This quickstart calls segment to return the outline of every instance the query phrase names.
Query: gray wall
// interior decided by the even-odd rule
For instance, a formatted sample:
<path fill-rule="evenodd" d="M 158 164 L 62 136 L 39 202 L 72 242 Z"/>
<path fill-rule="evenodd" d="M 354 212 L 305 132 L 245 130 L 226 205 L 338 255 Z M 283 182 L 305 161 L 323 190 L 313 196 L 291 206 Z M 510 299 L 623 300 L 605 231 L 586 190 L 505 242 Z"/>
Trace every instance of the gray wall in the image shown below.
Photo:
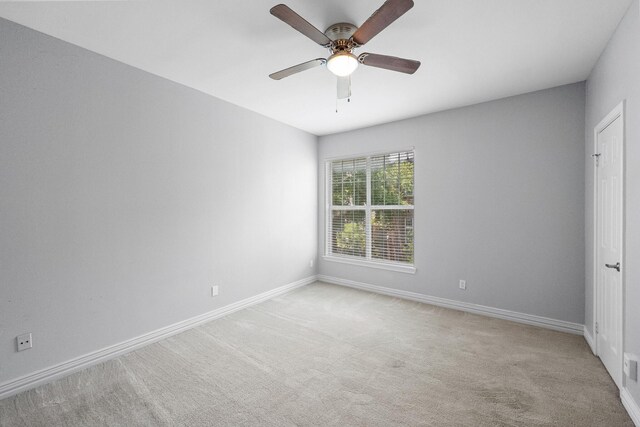
<path fill-rule="evenodd" d="M 227 103 L 20 26 L 0 18 L 0 383 L 315 274 L 308 262 L 317 255 L 317 138 Z M 35 348 L 17 354 L 14 336 L 33 331 Z M 210 284 L 220 284 L 220 296 L 210 298 Z"/>
<path fill-rule="evenodd" d="M 584 83 L 566 86 L 365 129 L 320 138 L 319 159 L 322 165 L 327 158 L 379 151 L 390 151 L 416 146 L 416 202 L 415 275 L 372 269 L 319 260 L 320 274 L 413 292 L 578 323 L 583 323 L 584 317 Z M 324 254 L 324 167 L 319 168 L 319 253 Z M 467 279 L 467 291 L 458 290 L 458 279 Z"/>
<path fill-rule="evenodd" d="M 586 235 L 586 301 L 585 324 L 593 337 L 593 292 L 594 286 L 592 274 L 593 268 L 593 164 L 590 156 L 594 148 L 594 127 L 621 101 L 626 101 L 625 123 L 626 163 L 625 189 L 626 205 L 625 259 L 623 263 L 626 277 L 625 312 L 625 351 L 640 355 L 640 275 L 640 195 L 640 115 L 640 9 L 638 0 L 635 0 L 594 68 L 587 82 L 586 101 Z M 637 382 L 628 382 L 627 386 L 638 405 L 640 405 L 640 388 Z"/>

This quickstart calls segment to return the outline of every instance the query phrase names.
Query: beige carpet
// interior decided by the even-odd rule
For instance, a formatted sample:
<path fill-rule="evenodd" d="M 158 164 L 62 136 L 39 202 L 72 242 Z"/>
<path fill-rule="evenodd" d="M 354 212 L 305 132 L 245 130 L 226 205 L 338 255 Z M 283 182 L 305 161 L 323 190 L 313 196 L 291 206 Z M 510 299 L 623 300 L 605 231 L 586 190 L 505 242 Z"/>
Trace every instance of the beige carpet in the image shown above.
<path fill-rule="evenodd" d="M 0 426 L 133 426 L 174 425 L 189 426 L 244 425 L 279 426 L 301 425 L 366 426 L 422 425 L 439 426 L 634 426 L 617 397 L 617 389 L 599 361 L 590 352 L 582 337 L 324 284 L 315 284 L 199 327 L 60 380 L 0 401 Z"/>

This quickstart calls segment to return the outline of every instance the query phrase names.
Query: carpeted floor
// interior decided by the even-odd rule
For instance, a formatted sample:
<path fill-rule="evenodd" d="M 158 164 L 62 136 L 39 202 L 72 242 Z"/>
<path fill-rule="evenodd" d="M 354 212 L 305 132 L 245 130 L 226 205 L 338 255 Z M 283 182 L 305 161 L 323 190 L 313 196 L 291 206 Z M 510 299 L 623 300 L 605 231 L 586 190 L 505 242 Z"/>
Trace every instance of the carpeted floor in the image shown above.
<path fill-rule="evenodd" d="M 57 381 L 0 401 L 0 426 L 148 426 L 159 425 L 206 426 L 245 425 L 276 426 L 300 425 L 367 426 L 421 425 L 440 426 L 634 426 L 620 403 L 615 385 L 581 337 L 349 289 L 318 283 L 241 311 Z"/>

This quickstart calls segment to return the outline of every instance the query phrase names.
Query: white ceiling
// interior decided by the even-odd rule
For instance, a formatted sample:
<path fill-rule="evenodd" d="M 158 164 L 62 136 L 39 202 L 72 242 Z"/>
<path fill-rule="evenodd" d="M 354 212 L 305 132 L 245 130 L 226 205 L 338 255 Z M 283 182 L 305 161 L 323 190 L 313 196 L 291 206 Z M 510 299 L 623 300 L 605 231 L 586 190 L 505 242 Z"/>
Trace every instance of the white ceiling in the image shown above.
<path fill-rule="evenodd" d="M 267 77 L 270 73 L 314 58 L 327 56 L 327 51 L 269 14 L 269 9 L 281 0 L 150 0 L 146 1 L 0 1 L 0 16 L 155 74 L 191 87 L 317 135 L 330 134 L 570 83 L 585 80 L 632 0 L 415 0 L 415 7 L 358 51 L 385 54 L 419 60 L 423 64 L 414 76 L 362 66 L 352 75 L 352 98 L 350 103 L 341 100 L 336 114 L 335 77 L 323 66 L 275 82 Z M 360 26 L 384 0 L 286 0 L 286 4 L 322 31 L 335 22 L 350 22 Z"/>

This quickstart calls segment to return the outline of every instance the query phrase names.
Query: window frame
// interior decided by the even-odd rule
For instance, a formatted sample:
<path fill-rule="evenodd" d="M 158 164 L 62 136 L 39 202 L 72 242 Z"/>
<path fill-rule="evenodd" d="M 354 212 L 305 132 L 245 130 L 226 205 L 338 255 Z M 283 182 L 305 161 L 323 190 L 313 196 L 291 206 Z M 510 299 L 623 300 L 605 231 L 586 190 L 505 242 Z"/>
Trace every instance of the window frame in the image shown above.
<path fill-rule="evenodd" d="M 323 260 L 339 263 L 412 274 L 416 273 L 415 260 L 415 243 L 416 235 L 415 207 L 416 203 L 415 196 L 415 166 L 416 158 L 415 147 L 402 149 L 388 150 L 341 156 L 324 159 L 325 213 L 325 227 L 324 232 L 325 246 Z M 372 206 L 368 203 L 363 206 L 333 206 L 333 196 L 332 163 L 338 161 L 345 161 L 366 158 L 366 193 L 367 201 L 371 202 L 371 158 L 380 156 L 412 151 L 414 164 L 413 184 L 414 188 L 414 199 L 412 205 L 394 205 Z M 413 224 L 414 254 L 414 263 L 397 262 L 372 258 L 371 253 L 371 213 L 375 210 L 412 210 L 414 214 Z M 333 210 L 356 211 L 365 211 L 366 253 L 364 257 L 332 253 L 331 243 Z"/>

